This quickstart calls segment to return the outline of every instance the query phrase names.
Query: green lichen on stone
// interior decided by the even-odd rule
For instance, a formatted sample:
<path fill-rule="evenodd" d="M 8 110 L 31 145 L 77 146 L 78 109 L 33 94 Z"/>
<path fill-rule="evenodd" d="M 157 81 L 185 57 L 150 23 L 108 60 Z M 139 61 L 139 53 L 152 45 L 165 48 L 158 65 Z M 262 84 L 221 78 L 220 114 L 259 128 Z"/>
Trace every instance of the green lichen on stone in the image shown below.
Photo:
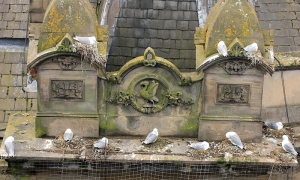
<path fill-rule="evenodd" d="M 188 122 L 183 125 L 179 131 L 183 134 L 197 134 L 198 128 L 198 119 L 195 117 L 186 117 L 188 120 Z"/>
<path fill-rule="evenodd" d="M 43 127 L 41 123 L 42 119 L 36 118 L 36 122 L 35 120 L 36 124 L 35 135 L 37 137 L 43 137 L 48 135 L 47 129 Z"/>
<path fill-rule="evenodd" d="M 118 130 L 116 125 L 113 121 L 113 118 L 108 118 L 110 119 L 106 119 L 102 121 L 101 120 L 99 124 L 100 128 L 100 129 L 104 129 L 110 132 L 113 132 Z"/>

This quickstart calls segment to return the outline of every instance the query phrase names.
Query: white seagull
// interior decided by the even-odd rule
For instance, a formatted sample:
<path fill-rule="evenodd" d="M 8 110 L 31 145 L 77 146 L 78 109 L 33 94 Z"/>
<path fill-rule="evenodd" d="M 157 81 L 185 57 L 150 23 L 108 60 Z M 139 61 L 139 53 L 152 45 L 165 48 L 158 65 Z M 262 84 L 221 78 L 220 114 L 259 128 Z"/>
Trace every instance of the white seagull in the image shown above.
<path fill-rule="evenodd" d="M 158 136 L 158 132 L 157 128 L 154 128 L 153 131 L 148 134 L 146 138 L 142 143 L 143 144 L 148 144 L 153 143 L 157 140 Z"/>
<path fill-rule="evenodd" d="M 96 141 L 93 145 L 95 148 L 99 148 L 100 149 L 105 148 L 108 144 L 108 139 L 105 137 L 104 137 L 100 140 Z"/>
<path fill-rule="evenodd" d="M 225 41 L 220 41 L 218 44 L 218 48 L 217 49 L 220 55 L 222 55 L 226 57 L 228 55 L 227 50 L 227 48 L 224 42 Z"/>
<path fill-rule="evenodd" d="M 14 157 L 14 142 L 13 144 L 14 140 L 14 137 L 10 136 L 5 140 L 5 148 L 7 153 L 9 157 Z"/>
<path fill-rule="evenodd" d="M 230 140 L 232 144 L 237 146 L 241 149 L 245 149 L 244 148 L 239 136 L 234 132 L 227 132 L 226 135 L 226 137 Z"/>
<path fill-rule="evenodd" d="M 204 141 L 202 142 L 195 143 L 191 143 L 187 142 L 189 143 L 188 146 L 198 150 L 206 150 L 210 147 L 208 142 Z"/>
<path fill-rule="evenodd" d="M 67 141 L 71 141 L 73 137 L 73 133 L 71 129 L 68 128 L 65 132 L 64 135 L 64 140 Z"/>
<path fill-rule="evenodd" d="M 244 48 L 245 51 L 248 52 L 256 52 L 258 50 L 258 46 L 257 43 L 253 43 L 249 45 Z"/>
<path fill-rule="evenodd" d="M 283 137 L 282 146 L 285 151 L 290 153 L 294 155 L 298 155 L 298 154 L 295 150 L 292 144 L 289 140 L 287 135 L 283 135 Z"/>
<path fill-rule="evenodd" d="M 282 122 L 264 122 L 265 125 L 272 129 L 279 130 L 283 128 L 283 126 Z"/>
<path fill-rule="evenodd" d="M 95 44 L 97 41 L 95 36 L 88 37 L 74 36 L 73 39 L 83 44 Z"/>

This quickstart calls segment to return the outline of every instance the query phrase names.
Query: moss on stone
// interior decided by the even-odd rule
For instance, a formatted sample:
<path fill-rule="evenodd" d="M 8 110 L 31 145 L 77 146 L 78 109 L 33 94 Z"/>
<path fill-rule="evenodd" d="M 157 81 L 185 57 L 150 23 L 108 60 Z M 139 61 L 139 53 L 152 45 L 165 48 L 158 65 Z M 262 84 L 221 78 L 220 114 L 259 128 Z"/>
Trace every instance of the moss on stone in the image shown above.
<path fill-rule="evenodd" d="M 198 128 L 198 118 L 194 117 L 186 117 L 188 120 L 188 122 L 183 125 L 179 131 L 183 134 L 197 134 Z"/>
<path fill-rule="evenodd" d="M 38 137 L 43 137 L 48 135 L 47 129 L 43 127 L 41 123 L 42 119 L 36 118 L 35 122 L 36 122 L 35 136 Z"/>

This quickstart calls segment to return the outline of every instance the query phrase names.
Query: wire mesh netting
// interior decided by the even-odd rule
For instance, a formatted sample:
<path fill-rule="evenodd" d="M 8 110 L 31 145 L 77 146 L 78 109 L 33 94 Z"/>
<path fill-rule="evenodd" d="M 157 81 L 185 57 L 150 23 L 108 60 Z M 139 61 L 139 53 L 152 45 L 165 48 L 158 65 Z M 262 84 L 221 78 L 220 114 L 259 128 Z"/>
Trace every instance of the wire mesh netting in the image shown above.
<path fill-rule="evenodd" d="M 116 179 L 121 179 L 136 180 L 134 179 L 156 180 L 167 179 L 165 180 L 178 179 L 182 180 L 201 179 L 208 179 L 221 180 L 225 179 L 244 180 L 288 180 L 297 179 L 296 173 L 298 168 L 284 165 L 282 164 L 269 164 L 247 163 L 226 163 L 206 164 L 172 163 L 148 162 L 137 162 L 127 161 L 119 162 L 97 161 L 71 160 L 65 160 L 64 159 L 55 161 L 39 160 L 30 161 L 22 160 L 8 160 L 8 168 L 3 172 L 2 179 L 24 179 L 25 176 L 27 179 L 50 180 L 62 179 L 64 180 L 75 179 L 90 180 L 105 179 L 109 180 Z"/>

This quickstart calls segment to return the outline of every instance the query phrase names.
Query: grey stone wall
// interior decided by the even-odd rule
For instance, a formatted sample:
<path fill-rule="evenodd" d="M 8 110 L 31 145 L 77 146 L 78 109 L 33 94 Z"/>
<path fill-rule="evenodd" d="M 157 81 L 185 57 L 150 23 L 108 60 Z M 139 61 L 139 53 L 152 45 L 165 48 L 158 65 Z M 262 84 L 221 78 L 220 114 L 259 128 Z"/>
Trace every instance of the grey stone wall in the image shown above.
<path fill-rule="evenodd" d="M 19 112 L 37 111 L 36 93 L 24 93 L 22 88 L 27 85 L 27 67 L 25 59 L 27 55 L 24 51 L 23 47 L 17 47 L 11 46 L 9 47 L 0 47 L 0 73 L 1 71 L 0 80 L 0 137 L 4 137 L 4 131 L 10 115 Z"/>
<path fill-rule="evenodd" d="M 30 0 L 0 0 L 0 38 L 25 38 L 26 36 L 27 30 L 27 26 L 29 7 Z"/>

